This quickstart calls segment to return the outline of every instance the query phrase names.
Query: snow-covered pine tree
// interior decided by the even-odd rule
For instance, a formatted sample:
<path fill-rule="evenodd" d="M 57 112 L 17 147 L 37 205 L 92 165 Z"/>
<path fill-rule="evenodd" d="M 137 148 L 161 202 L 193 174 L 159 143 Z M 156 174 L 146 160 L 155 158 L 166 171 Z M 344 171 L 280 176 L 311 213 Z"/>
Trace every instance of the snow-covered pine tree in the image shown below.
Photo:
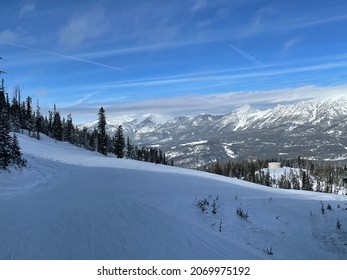
<path fill-rule="evenodd" d="M 99 108 L 98 119 L 97 140 L 97 151 L 102 154 L 107 155 L 107 146 L 106 127 L 106 120 L 105 111 L 103 107 Z"/>

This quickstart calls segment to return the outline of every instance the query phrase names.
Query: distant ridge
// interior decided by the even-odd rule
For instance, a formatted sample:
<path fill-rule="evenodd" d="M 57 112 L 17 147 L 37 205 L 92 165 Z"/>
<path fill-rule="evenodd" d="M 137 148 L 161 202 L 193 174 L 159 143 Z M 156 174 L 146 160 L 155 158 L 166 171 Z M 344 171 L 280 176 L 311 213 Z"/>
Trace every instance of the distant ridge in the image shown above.
<path fill-rule="evenodd" d="M 262 110 L 254 108 L 249 105 L 245 105 L 224 115 L 202 114 L 195 116 L 182 116 L 171 119 L 163 123 L 158 123 L 150 116 L 141 121 L 129 118 L 107 119 L 108 133 L 113 134 L 118 125 L 122 125 L 126 133 L 139 145 L 156 145 L 164 151 L 175 161 L 176 165 L 194 168 L 217 160 L 224 161 L 234 158 L 244 159 L 248 158 L 285 156 L 290 157 L 302 156 L 311 159 L 327 161 L 347 160 L 347 97 L 341 96 L 328 98 L 304 101 L 289 105 L 280 104 L 270 109 Z M 96 126 L 96 122 L 85 125 L 91 130 Z M 183 145 L 188 143 L 196 143 L 191 145 Z"/>

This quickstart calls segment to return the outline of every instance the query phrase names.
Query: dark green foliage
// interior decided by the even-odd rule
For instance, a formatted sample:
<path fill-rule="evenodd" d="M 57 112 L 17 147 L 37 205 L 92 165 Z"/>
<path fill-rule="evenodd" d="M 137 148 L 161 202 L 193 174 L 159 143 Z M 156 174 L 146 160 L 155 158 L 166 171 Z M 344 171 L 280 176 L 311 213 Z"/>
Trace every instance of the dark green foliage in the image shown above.
<path fill-rule="evenodd" d="M 281 159 L 281 165 L 292 168 L 291 170 L 280 177 L 276 179 L 270 177 L 269 169 L 267 169 L 268 163 L 276 159 L 263 159 L 239 161 L 229 161 L 224 163 L 216 162 L 200 168 L 200 170 L 235 178 L 249 181 L 255 183 L 273 187 L 277 187 L 287 189 L 292 189 L 313 191 L 314 190 L 318 192 L 337 192 L 342 188 L 346 188 L 347 185 L 344 185 L 343 180 L 347 175 L 347 167 L 343 165 L 339 164 L 332 165 L 327 163 L 321 163 L 313 162 L 299 157 L 292 159 Z M 292 170 L 294 168 L 299 170 L 298 174 Z M 313 188 L 314 184 L 317 188 Z"/>
<path fill-rule="evenodd" d="M 11 108 L 9 103 L 8 98 L 5 98 L 3 82 L 2 80 L 2 85 L 0 91 L 0 168 L 7 169 L 11 164 L 15 164 L 19 167 L 25 166 L 25 161 L 22 157 L 17 137 L 14 134 L 13 138 L 10 133 L 11 129 L 11 120 L 14 120 L 11 116 Z"/>
<path fill-rule="evenodd" d="M 247 212 L 245 212 L 242 208 L 238 208 L 236 211 L 236 214 L 243 219 L 247 220 L 249 216 Z"/>
<path fill-rule="evenodd" d="M 216 200 L 214 200 L 212 204 L 212 209 L 211 213 L 215 215 L 216 213 L 217 215 L 218 206 L 216 202 Z"/>
<path fill-rule="evenodd" d="M 107 155 L 107 145 L 106 126 L 106 121 L 105 110 L 101 107 L 98 114 L 98 118 L 97 137 L 97 151 L 102 154 Z"/>
<path fill-rule="evenodd" d="M 123 129 L 121 125 L 120 126 L 119 125 L 115 134 L 113 142 L 114 142 L 114 154 L 115 154 L 117 158 L 122 158 L 124 157 L 125 145 L 125 141 L 123 133 Z"/>
<path fill-rule="evenodd" d="M 325 209 L 323 203 L 321 206 L 321 213 L 324 214 L 325 214 Z"/>
<path fill-rule="evenodd" d="M 14 91 L 10 109 L 11 118 L 12 126 L 12 130 L 15 132 L 19 132 L 22 127 L 21 128 L 22 120 L 21 111 L 20 100 L 20 96 L 21 92 L 19 87 L 17 86 L 16 86 Z"/>
<path fill-rule="evenodd" d="M 11 157 L 12 162 L 17 165 L 17 166 L 21 168 L 22 167 L 26 165 L 26 160 L 24 159 L 20 150 L 20 146 L 16 134 L 14 134 L 12 138 L 12 142 Z"/>
<path fill-rule="evenodd" d="M 268 255 L 272 256 L 273 254 L 272 248 L 268 249 L 264 250 L 266 249 L 263 250 L 265 254 L 266 253 Z"/>
<path fill-rule="evenodd" d="M 25 122 L 24 127 L 28 130 L 29 134 L 29 136 L 32 136 L 32 133 L 34 129 L 34 118 L 32 108 L 32 99 L 29 95 L 26 100 L 25 115 Z"/>
<path fill-rule="evenodd" d="M 31 97 L 27 97 L 25 101 L 21 101 L 21 92 L 20 87 L 16 86 L 10 103 L 8 94 L 5 94 L 3 79 L 0 90 L 0 168 L 6 169 L 12 162 L 18 166 L 24 166 L 25 161 L 20 155 L 20 149 L 17 137 L 12 138 L 10 132 L 23 132 L 27 130 L 30 136 L 40 139 L 40 132 L 59 141 L 66 141 L 92 151 L 97 151 L 105 155 L 109 152 L 114 152 L 117 157 L 121 158 L 125 156 L 130 159 L 152 162 L 153 163 L 168 164 L 168 158 L 160 149 L 144 147 L 140 148 L 132 144 L 128 136 L 126 146 L 122 126 L 119 127 L 113 140 L 106 132 L 106 121 L 105 110 L 101 106 L 98 116 L 98 124 L 97 129 L 90 131 L 86 128 L 78 129 L 73 123 L 70 113 L 66 119 L 61 117 L 60 113 L 54 104 L 54 110 L 49 112 L 48 116 L 42 117 L 38 101 L 35 113 L 33 111 Z"/>
<path fill-rule="evenodd" d="M 201 212 L 205 212 L 208 208 L 209 204 L 209 201 L 205 198 L 206 199 L 202 199 L 198 201 L 196 205 L 201 211 Z"/>
<path fill-rule="evenodd" d="M 36 111 L 34 115 L 35 125 L 35 133 L 34 137 L 39 140 L 40 140 L 40 133 L 44 132 L 43 131 L 44 121 L 44 119 L 40 112 L 40 107 L 38 101 L 37 104 Z"/>
<path fill-rule="evenodd" d="M 59 111 L 56 111 L 56 109 L 54 105 L 54 110 L 53 119 L 52 128 L 53 138 L 59 141 L 62 141 L 63 139 L 63 126 L 61 118 Z"/>
<path fill-rule="evenodd" d="M 64 141 L 66 141 L 72 144 L 74 144 L 76 142 L 75 135 L 75 129 L 72 120 L 71 114 L 68 114 L 66 123 L 65 124 L 63 127 L 64 135 Z"/>
<path fill-rule="evenodd" d="M 5 97 L 4 86 L 4 82 L 2 79 L 2 84 L 0 90 L 0 168 L 4 169 L 8 169 L 7 168 L 11 162 L 11 144 L 12 140 L 10 134 L 10 120 L 8 117 L 8 105 Z"/>

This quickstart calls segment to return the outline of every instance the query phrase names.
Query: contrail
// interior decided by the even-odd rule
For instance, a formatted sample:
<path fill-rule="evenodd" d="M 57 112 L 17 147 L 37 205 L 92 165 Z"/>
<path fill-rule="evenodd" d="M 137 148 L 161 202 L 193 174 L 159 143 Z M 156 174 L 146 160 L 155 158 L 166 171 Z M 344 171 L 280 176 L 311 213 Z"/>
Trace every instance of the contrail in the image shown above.
<path fill-rule="evenodd" d="M 113 70 L 120 71 L 124 72 L 125 71 L 121 68 L 116 67 L 109 65 L 96 62 L 90 60 L 84 59 L 78 57 L 67 55 L 62 54 L 54 52 L 47 51 L 30 47 L 25 46 L 17 44 L 11 43 L 7 43 L 7 45 L 9 45 L 20 48 L 31 50 L 37 52 L 55 56 L 67 59 L 78 61 L 94 65 L 102 67 Z"/>
<path fill-rule="evenodd" d="M 229 45 L 232 49 L 238 53 L 243 57 L 248 60 L 254 63 L 259 66 L 263 66 L 264 64 L 256 59 L 256 58 L 251 55 L 243 50 L 242 50 L 238 48 L 232 44 L 229 44 Z"/>

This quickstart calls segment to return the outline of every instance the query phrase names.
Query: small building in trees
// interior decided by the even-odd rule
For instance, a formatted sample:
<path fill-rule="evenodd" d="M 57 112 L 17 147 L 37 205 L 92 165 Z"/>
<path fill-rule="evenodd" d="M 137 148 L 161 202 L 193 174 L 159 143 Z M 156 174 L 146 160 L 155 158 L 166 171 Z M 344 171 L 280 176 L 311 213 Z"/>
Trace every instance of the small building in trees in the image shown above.
<path fill-rule="evenodd" d="M 268 165 L 269 170 L 270 169 L 281 168 L 281 163 L 279 162 L 269 162 Z"/>

